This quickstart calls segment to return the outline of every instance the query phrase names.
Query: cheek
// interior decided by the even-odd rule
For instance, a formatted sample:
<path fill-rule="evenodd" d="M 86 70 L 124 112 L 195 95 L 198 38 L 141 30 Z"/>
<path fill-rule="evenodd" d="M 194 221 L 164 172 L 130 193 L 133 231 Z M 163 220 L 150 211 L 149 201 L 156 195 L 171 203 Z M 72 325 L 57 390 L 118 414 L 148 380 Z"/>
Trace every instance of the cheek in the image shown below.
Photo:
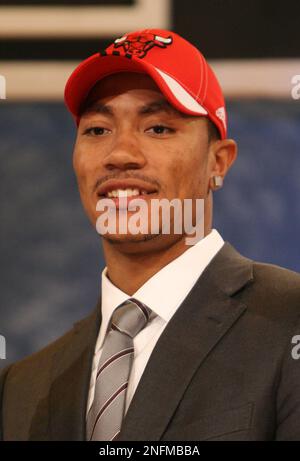
<path fill-rule="evenodd" d="M 179 196 L 181 191 L 182 195 L 192 195 L 193 195 L 194 191 L 199 189 L 205 178 L 206 167 L 205 158 L 198 146 L 191 146 L 181 150 L 177 148 L 176 151 L 173 151 L 173 156 L 169 158 L 172 159 L 168 164 L 168 170 L 167 174 L 169 178 L 170 183 L 172 183 Z"/>
<path fill-rule="evenodd" d="M 81 199 L 82 204 L 84 209 L 86 213 L 93 225 L 95 224 L 96 204 L 91 196 L 91 187 L 93 179 L 92 173 L 93 169 L 91 163 L 87 157 L 84 153 L 84 149 L 78 144 L 76 144 L 73 153 L 73 166 L 74 170 L 77 180 L 78 188 Z"/>
<path fill-rule="evenodd" d="M 91 171 L 94 169 L 89 158 L 84 153 L 84 149 L 80 144 L 76 144 L 74 149 L 73 156 L 73 168 L 76 175 L 78 184 L 80 191 L 84 189 L 88 182 L 91 175 Z"/>
<path fill-rule="evenodd" d="M 83 163 L 82 158 L 83 158 L 81 145 L 80 144 L 78 141 L 76 141 L 73 152 L 73 168 L 77 178 L 81 176 L 83 168 Z"/>

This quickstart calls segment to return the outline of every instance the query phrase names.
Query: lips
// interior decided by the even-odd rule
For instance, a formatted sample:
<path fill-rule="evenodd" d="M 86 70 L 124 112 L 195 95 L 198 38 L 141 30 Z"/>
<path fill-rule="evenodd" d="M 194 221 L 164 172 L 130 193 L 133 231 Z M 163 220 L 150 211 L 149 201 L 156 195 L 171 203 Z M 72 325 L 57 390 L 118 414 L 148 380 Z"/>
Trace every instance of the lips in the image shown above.
<path fill-rule="evenodd" d="M 121 180 L 109 180 L 97 188 L 96 192 L 99 199 L 103 199 L 108 198 L 113 202 L 116 209 L 127 209 L 129 204 L 133 200 L 138 199 L 142 199 L 147 201 L 151 199 L 157 192 L 156 188 L 150 184 L 144 181 L 132 178 Z"/>
<path fill-rule="evenodd" d="M 122 195 L 122 198 L 140 198 L 157 192 L 157 190 L 150 184 L 140 180 L 132 179 L 128 179 L 126 180 L 110 180 L 105 183 L 98 188 L 96 192 L 99 198 L 117 198 Z M 118 194 L 114 193 L 117 191 L 126 191 L 127 189 L 127 194 Z"/>

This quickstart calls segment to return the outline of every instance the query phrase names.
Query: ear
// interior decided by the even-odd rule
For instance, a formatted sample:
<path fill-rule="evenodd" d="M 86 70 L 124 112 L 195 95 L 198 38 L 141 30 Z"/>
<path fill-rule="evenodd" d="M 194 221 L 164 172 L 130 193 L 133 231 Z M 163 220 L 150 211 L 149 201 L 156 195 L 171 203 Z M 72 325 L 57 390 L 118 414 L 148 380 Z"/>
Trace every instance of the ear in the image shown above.
<path fill-rule="evenodd" d="M 223 140 L 219 140 L 212 142 L 209 151 L 209 188 L 213 190 L 218 188 L 214 181 L 215 175 L 224 179 L 229 169 L 234 162 L 237 156 L 237 145 L 235 141 L 231 139 L 227 139 Z"/>

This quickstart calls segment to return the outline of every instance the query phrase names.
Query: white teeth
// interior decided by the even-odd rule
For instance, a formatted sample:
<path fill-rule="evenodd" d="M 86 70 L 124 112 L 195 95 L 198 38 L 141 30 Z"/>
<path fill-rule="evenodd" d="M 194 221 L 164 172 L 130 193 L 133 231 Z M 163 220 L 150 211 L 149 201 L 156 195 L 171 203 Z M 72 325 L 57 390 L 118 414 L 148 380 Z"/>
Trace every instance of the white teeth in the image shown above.
<path fill-rule="evenodd" d="M 140 190 L 135 188 L 136 189 L 132 189 L 126 188 L 128 189 L 119 189 L 110 191 L 106 194 L 110 198 L 128 197 L 135 196 L 137 196 L 148 192 L 144 191 L 139 192 L 141 191 Z"/>

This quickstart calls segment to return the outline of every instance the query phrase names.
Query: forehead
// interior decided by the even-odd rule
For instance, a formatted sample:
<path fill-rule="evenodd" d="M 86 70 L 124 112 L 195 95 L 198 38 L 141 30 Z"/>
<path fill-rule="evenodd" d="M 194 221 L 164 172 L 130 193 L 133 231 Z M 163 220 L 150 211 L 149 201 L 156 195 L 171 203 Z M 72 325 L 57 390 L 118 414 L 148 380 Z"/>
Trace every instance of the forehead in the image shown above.
<path fill-rule="evenodd" d="M 144 117 L 146 116 L 160 113 L 164 113 L 173 118 L 180 119 L 184 123 L 192 121 L 197 122 L 202 124 L 206 122 L 206 117 L 186 114 L 177 110 L 174 106 L 171 105 L 159 88 L 148 74 L 136 72 L 120 72 L 106 77 L 99 81 L 91 90 L 81 108 L 80 119 L 86 119 L 89 115 L 98 114 L 113 116 L 119 113 L 125 113 Z"/>
<path fill-rule="evenodd" d="M 139 95 L 141 100 L 151 96 L 151 95 L 165 99 L 160 90 L 152 79 L 146 74 L 134 72 L 121 72 L 106 77 L 99 81 L 90 91 L 83 105 L 83 111 L 94 104 L 97 100 L 101 99 L 113 97 L 124 94 L 129 94 L 134 92 Z"/>

